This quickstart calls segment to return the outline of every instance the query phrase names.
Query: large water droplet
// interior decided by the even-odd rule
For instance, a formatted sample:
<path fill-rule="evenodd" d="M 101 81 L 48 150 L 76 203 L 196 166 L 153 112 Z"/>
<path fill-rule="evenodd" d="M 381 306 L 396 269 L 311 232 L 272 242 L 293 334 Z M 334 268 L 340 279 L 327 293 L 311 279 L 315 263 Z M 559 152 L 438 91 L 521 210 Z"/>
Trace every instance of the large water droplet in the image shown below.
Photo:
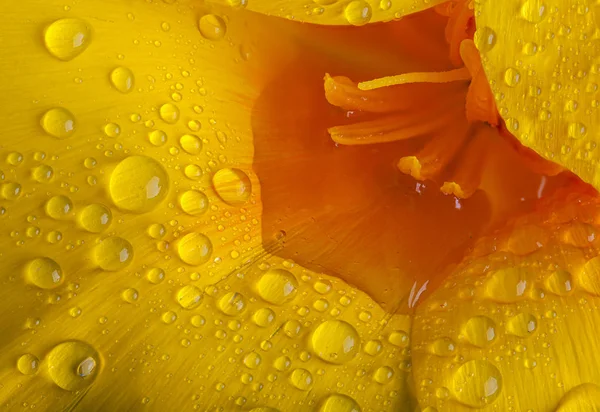
<path fill-rule="evenodd" d="M 256 288 L 259 295 L 266 301 L 277 305 L 281 305 L 293 299 L 297 291 L 298 283 L 296 279 L 292 273 L 286 270 L 280 269 L 272 269 L 262 275 L 256 284 Z"/>
<path fill-rule="evenodd" d="M 494 47 L 496 43 L 497 37 L 496 33 L 490 28 L 486 26 L 477 29 L 474 35 L 474 41 L 478 50 L 483 53 L 490 51 Z"/>
<path fill-rule="evenodd" d="M 467 341 L 473 345 L 480 347 L 485 347 L 494 341 L 496 337 L 496 325 L 494 321 L 488 317 L 484 316 L 476 316 L 469 319 L 465 324 L 462 331 L 462 334 Z"/>
<path fill-rule="evenodd" d="M 599 257 L 595 257 L 587 261 L 583 266 L 579 272 L 577 276 L 577 283 L 585 290 L 589 293 L 596 296 L 600 296 L 600 255 Z"/>
<path fill-rule="evenodd" d="M 178 107 L 171 103 L 167 103 L 160 106 L 159 112 L 161 119 L 167 123 L 171 124 L 175 124 L 179 119 L 180 115 L 180 111 Z"/>
<path fill-rule="evenodd" d="M 350 361 L 356 354 L 360 347 L 360 339 L 356 330 L 349 323 L 337 320 L 330 320 L 322 323 L 316 327 L 311 336 L 311 345 L 315 353 L 322 359 L 327 362 L 338 364 L 344 363 Z"/>
<path fill-rule="evenodd" d="M 529 286 L 527 281 L 534 278 L 530 270 L 526 268 L 512 267 L 494 271 L 485 284 L 485 288 L 486 296 L 492 300 L 504 303 L 510 303 L 524 298 L 527 290 Z"/>
<path fill-rule="evenodd" d="M 556 412 L 565 412 L 600 411 L 600 388 L 598 385 L 591 383 L 584 383 L 568 391 L 559 402 Z"/>
<path fill-rule="evenodd" d="M 67 219 L 71 214 L 73 210 L 73 206 L 71 200 L 67 197 L 62 195 L 58 195 L 51 198 L 46 202 L 45 208 L 47 215 L 55 219 L 61 220 L 62 219 Z"/>
<path fill-rule="evenodd" d="M 117 271 L 124 268 L 130 264 L 133 259 L 133 246 L 126 240 L 119 237 L 109 237 L 105 239 L 95 247 L 94 254 L 96 264 L 105 271 Z"/>
<path fill-rule="evenodd" d="M 456 350 L 456 343 L 452 339 L 447 337 L 437 339 L 431 343 L 430 348 L 431 352 L 435 355 L 445 357 L 454 355 Z"/>
<path fill-rule="evenodd" d="M 181 238 L 177 243 L 177 251 L 181 260 L 186 263 L 192 265 L 199 265 L 205 263 L 210 259 L 212 252 L 212 244 L 210 240 L 206 235 L 199 233 L 189 233 Z"/>
<path fill-rule="evenodd" d="M 129 68 L 123 67 L 117 67 L 111 71 L 110 78 L 112 84 L 119 92 L 123 93 L 127 93 L 131 91 L 134 87 L 135 79 L 133 72 Z"/>
<path fill-rule="evenodd" d="M 250 369 L 256 369 L 260 364 L 262 359 L 260 355 L 254 351 L 249 353 L 245 356 L 243 361 L 245 366 L 249 368 Z"/>
<path fill-rule="evenodd" d="M 251 195 L 252 187 L 249 177 L 241 170 L 237 169 L 228 169 L 221 169 L 214 174 L 212 181 L 218 196 L 226 203 L 233 205 L 240 205 L 246 202 Z"/>
<path fill-rule="evenodd" d="M 525 338 L 531 336 L 535 331 L 537 327 L 537 320 L 535 316 L 531 314 L 527 313 L 520 313 L 510 319 L 507 323 L 507 332 L 513 335 Z"/>
<path fill-rule="evenodd" d="M 331 394 L 324 398 L 320 403 L 318 412 L 361 412 L 361 409 L 357 402 L 352 398 L 346 395 L 340 394 Z"/>
<path fill-rule="evenodd" d="M 166 197 L 169 187 L 169 181 L 168 174 L 158 162 L 146 156 L 132 156 L 125 159 L 119 163 L 112 173 L 110 179 L 110 194 L 115 205 L 121 209 L 137 213 L 142 213 L 147 212 L 155 208 Z"/>
<path fill-rule="evenodd" d="M 39 359 L 35 356 L 28 353 L 23 355 L 18 359 L 17 363 L 17 367 L 20 372 L 25 375 L 32 375 L 37 373 L 39 369 Z"/>
<path fill-rule="evenodd" d="M 547 8 L 545 4 L 542 0 L 526 0 L 522 5 L 520 11 L 522 18 L 532 23 L 538 23 L 542 21 L 546 16 Z"/>
<path fill-rule="evenodd" d="M 216 15 L 212 14 L 208 14 L 203 16 L 199 20 L 199 29 L 202 36 L 206 39 L 215 41 L 221 39 L 225 36 L 227 27 L 225 21 L 220 17 Z"/>
<path fill-rule="evenodd" d="M 502 376 L 498 369 L 488 361 L 482 360 L 473 360 L 465 363 L 458 368 L 454 374 L 452 390 L 455 397 L 459 402 L 465 405 L 476 408 L 480 408 L 490 404 L 497 398 L 502 389 Z"/>
<path fill-rule="evenodd" d="M 206 212 L 208 208 L 208 200 L 207 196 L 203 193 L 198 191 L 190 190 L 185 192 L 179 196 L 179 203 L 182 210 L 188 214 L 193 215 L 200 215 Z"/>
<path fill-rule="evenodd" d="M 112 214 L 109 208 L 101 204 L 91 204 L 84 208 L 79 215 L 79 221 L 82 227 L 86 230 L 93 233 L 99 233 L 107 229 L 110 225 L 112 221 Z"/>
<path fill-rule="evenodd" d="M 372 8 L 366 1 L 362 0 L 354 0 L 347 5 L 344 11 L 345 17 L 350 24 L 359 26 L 363 25 L 367 23 L 371 20 L 372 16 Z"/>
<path fill-rule="evenodd" d="M 246 301 L 243 295 L 239 293 L 235 292 L 229 292 L 219 299 L 218 305 L 220 310 L 225 314 L 231 316 L 235 316 L 241 314 L 246 308 Z"/>
<path fill-rule="evenodd" d="M 81 19 L 75 18 L 64 18 L 51 23 L 45 30 L 44 35 L 44 42 L 47 49 L 53 56 L 61 60 L 66 61 L 73 59 L 84 51 L 90 45 L 92 31 L 90 25 Z"/>
<path fill-rule="evenodd" d="M 71 137 L 76 130 L 76 125 L 75 116 L 67 109 L 60 107 L 49 109 L 41 118 L 41 125 L 45 132 L 54 137 L 60 139 Z"/>
<path fill-rule="evenodd" d="M 545 283 L 546 288 L 552 293 L 560 296 L 564 296 L 570 294 L 573 288 L 573 280 L 571 275 L 568 271 L 559 269 L 559 270 L 554 271 L 551 275 L 546 278 Z"/>
<path fill-rule="evenodd" d="M 270 325 L 275 319 L 275 314 L 272 309 L 266 308 L 259 308 L 254 314 L 252 318 L 255 324 L 261 327 L 266 327 Z"/>
<path fill-rule="evenodd" d="M 86 343 L 79 341 L 68 341 L 55 346 L 50 352 L 47 357 L 48 372 L 54 383 L 63 389 L 71 391 L 79 390 L 84 388 L 91 384 L 96 378 L 99 372 L 101 359 L 96 350 Z"/>
<path fill-rule="evenodd" d="M 40 257 L 42 258 L 37 258 L 28 263 L 26 267 L 26 279 L 33 284 L 44 289 L 52 289 L 62 284 L 64 279 L 61 267 L 54 260 L 47 257 Z"/>
<path fill-rule="evenodd" d="M 180 144 L 183 150 L 187 153 L 192 155 L 196 155 L 200 153 L 202 149 L 203 145 L 201 140 L 197 136 L 189 134 L 184 134 L 180 139 Z"/>
<path fill-rule="evenodd" d="M 200 305 L 202 298 L 202 294 L 200 290 L 196 286 L 190 285 L 186 285 L 179 290 L 177 294 L 177 300 L 180 305 L 185 309 L 191 309 L 195 308 Z"/>
<path fill-rule="evenodd" d="M 290 376 L 290 381 L 294 387 L 298 389 L 303 391 L 307 391 L 311 389 L 313 384 L 313 379 L 312 375 L 309 371 L 305 369 L 300 368 L 293 371 Z"/>

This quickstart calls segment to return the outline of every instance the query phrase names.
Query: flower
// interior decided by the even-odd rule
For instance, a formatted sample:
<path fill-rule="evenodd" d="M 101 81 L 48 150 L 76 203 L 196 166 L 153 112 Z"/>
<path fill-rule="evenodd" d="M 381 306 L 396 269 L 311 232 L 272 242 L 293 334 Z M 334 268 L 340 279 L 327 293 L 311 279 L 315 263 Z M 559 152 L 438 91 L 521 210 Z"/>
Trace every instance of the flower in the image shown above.
<path fill-rule="evenodd" d="M 595 321 L 586 309 L 595 306 L 597 197 L 575 175 L 539 157 L 508 132 L 516 124 L 505 117 L 499 90 L 486 81 L 510 52 L 494 54 L 505 46 L 497 36 L 506 20 L 491 18 L 490 3 L 395 0 L 391 1 L 229 1 L 155 0 L 133 5 L 114 0 L 99 5 L 51 2 L 6 5 L 2 94 L 3 132 L 0 217 L 6 226 L 0 237 L 5 321 L 2 403 L 7 408 L 107 410 L 346 410 L 451 409 L 524 407 L 538 410 L 597 402 L 596 370 L 564 367 L 557 351 L 568 346 L 572 336 L 581 336 L 578 351 L 591 359 L 596 345 L 583 335 Z M 535 397 L 532 382 L 545 382 L 548 390 Z M 522 143 L 539 151 L 534 141 L 515 133 Z M 504 93 L 507 101 L 519 102 L 519 94 Z M 579 169 L 567 161 L 560 164 L 578 173 Z M 324 25 L 302 24 L 277 17 Z"/>

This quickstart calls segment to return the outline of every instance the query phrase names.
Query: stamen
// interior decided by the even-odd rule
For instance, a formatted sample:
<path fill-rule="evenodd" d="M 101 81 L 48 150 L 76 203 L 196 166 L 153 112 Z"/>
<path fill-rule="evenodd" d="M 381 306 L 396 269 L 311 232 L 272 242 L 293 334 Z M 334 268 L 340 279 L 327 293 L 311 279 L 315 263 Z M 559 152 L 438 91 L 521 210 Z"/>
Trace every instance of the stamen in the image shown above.
<path fill-rule="evenodd" d="M 434 133 L 446 128 L 456 117 L 459 113 L 445 109 L 440 107 L 439 110 L 431 112 L 431 108 L 425 108 L 407 113 L 397 113 L 383 117 L 370 121 L 361 122 L 343 126 L 338 126 L 328 129 L 331 137 L 336 143 L 346 145 L 361 145 L 390 142 L 402 140 L 406 140 Z"/>
<path fill-rule="evenodd" d="M 361 90 L 372 90 L 391 86 L 414 83 L 446 83 L 458 81 L 467 81 L 471 80 L 471 76 L 467 68 L 463 67 L 463 68 L 442 72 L 417 72 L 385 77 L 369 81 L 359 83 L 357 87 Z"/>

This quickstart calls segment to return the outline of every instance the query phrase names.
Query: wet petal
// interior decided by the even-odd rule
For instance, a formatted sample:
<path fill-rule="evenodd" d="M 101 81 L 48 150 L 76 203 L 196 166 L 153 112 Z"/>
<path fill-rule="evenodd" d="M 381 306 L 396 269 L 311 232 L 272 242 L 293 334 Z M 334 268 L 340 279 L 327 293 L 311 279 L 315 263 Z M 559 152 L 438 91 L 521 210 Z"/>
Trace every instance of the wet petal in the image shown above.
<path fill-rule="evenodd" d="M 220 3 L 237 7 L 244 7 L 257 12 L 299 21 L 327 25 L 363 25 L 369 23 L 384 22 L 399 18 L 434 6 L 446 0 L 336 0 L 213 0 Z"/>
<path fill-rule="evenodd" d="M 544 157 L 565 167 L 596 187 L 600 187 L 600 173 L 597 149 L 600 119 L 598 108 L 598 63 L 599 45 L 597 37 L 599 9 L 595 1 L 582 1 L 574 3 L 565 1 L 512 0 L 507 2 L 482 1 L 476 2 L 478 31 L 475 38 L 479 48 L 487 77 L 494 93 L 500 114 L 505 121 L 509 131 L 523 143 Z"/>

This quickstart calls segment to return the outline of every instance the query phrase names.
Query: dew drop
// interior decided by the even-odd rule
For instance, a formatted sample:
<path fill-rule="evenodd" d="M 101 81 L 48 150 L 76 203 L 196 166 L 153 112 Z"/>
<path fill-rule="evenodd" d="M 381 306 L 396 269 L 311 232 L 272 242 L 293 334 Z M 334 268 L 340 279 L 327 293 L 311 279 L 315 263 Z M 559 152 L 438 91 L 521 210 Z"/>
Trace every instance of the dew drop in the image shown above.
<path fill-rule="evenodd" d="M 203 193 L 198 191 L 190 190 L 183 193 L 179 196 L 179 204 L 182 210 L 186 213 L 194 216 L 203 214 L 207 211 L 208 207 L 208 200 L 207 196 Z"/>
<path fill-rule="evenodd" d="M 546 278 L 545 283 L 547 290 L 556 295 L 561 296 L 565 296 L 571 293 L 574 284 L 572 276 L 570 272 L 561 269 L 554 271 L 551 275 Z"/>
<path fill-rule="evenodd" d="M 209 40 L 216 41 L 221 39 L 225 36 L 227 28 L 224 20 L 220 17 L 216 15 L 212 14 L 208 14 L 203 16 L 199 19 L 199 28 L 201 35 L 205 38 Z"/>
<path fill-rule="evenodd" d="M 462 334 L 466 340 L 474 346 L 485 347 L 494 341 L 496 337 L 496 325 L 494 321 L 488 317 L 484 316 L 476 316 L 469 319 L 465 324 L 462 331 Z"/>
<path fill-rule="evenodd" d="M 316 327 L 311 336 L 310 343 L 316 355 L 328 363 L 341 364 L 350 361 L 356 354 L 360 347 L 360 339 L 356 330 L 347 322 L 336 320 L 330 320 L 322 323 Z"/>
<path fill-rule="evenodd" d="M 321 412 L 361 412 L 361 409 L 357 402 L 352 398 L 346 395 L 340 394 L 332 394 L 325 397 L 320 403 L 318 411 Z"/>
<path fill-rule="evenodd" d="M 73 210 L 73 205 L 71 201 L 68 197 L 61 195 L 57 195 L 59 196 L 54 196 L 47 201 L 45 206 L 45 210 L 48 216 L 54 219 L 61 220 L 67 219 L 71 214 Z"/>
<path fill-rule="evenodd" d="M 149 131 L 148 138 L 151 144 L 157 147 L 163 146 L 167 141 L 168 138 L 166 133 L 164 131 L 160 130 L 154 130 L 150 132 Z"/>
<path fill-rule="evenodd" d="M 64 139 L 73 135 L 76 130 L 76 122 L 75 117 L 71 112 L 64 108 L 60 107 L 56 107 L 49 110 L 42 116 L 41 125 L 45 132 L 54 137 L 60 139 Z"/>
<path fill-rule="evenodd" d="M 32 170 L 32 176 L 37 182 L 42 183 L 46 183 L 51 181 L 54 175 L 54 171 L 52 167 L 44 164 L 38 166 Z"/>
<path fill-rule="evenodd" d="M 79 214 L 79 223 L 84 229 L 92 233 L 99 233 L 107 229 L 112 224 L 112 214 L 109 208 L 101 204 L 92 204 L 85 207 Z"/>
<path fill-rule="evenodd" d="M 281 305 L 293 299 L 297 293 L 298 283 L 296 279 L 292 273 L 286 270 L 280 269 L 272 269 L 262 275 L 256 284 L 256 290 L 262 299 L 272 304 Z"/>
<path fill-rule="evenodd" d="M 192 180 L 199 180 L 202 176 L 203 172 L 200 166 L 196 164 L 188 164 L 184 169 L 184 173 L 186 177 Z"/>
<path fill-rule="evenodd" d="M 178 121 L 180 116 L 180 112 L 179 108 L 175 105 L 171 103 L 167 103 L 160 106 L 159 113 L 162 120 L 169 124 L 174 124 Z"/>
<path fill-rule="evenodd" d="M 292 385 L 298 389 L 303 391 L 307 391 L 311 389 L 313 385 L 313 378 L 311 373 L 307 369 L 298 368 L 293 371 L 290 376 L 290 381 Z"/>
<path fill-rule="evenodd" d="M 124 290 L 121 294 L 122 300 L 128 303 L 136 303 L 139 297 L 139 293 L 136 289 L 132 288 L 129 288 Z"/>
<path fill-rule="evenodd" d="M 169 181 L 168 174 L 158 162 L 146 156 L 131 156 L 120 162 L 113 171 L 110 178 L 110 194 L 112 199 L 116 206 L 124 210 L 139 213 L 147 212 L 155 208 L 166 197 L 169 187 Z"/>
<path fill-rule="evenodd" d="M 47 356 L 48 372 L 54 383 L 63 389 L 71 391 L 80 390 L 91 384 L 96 378 L 100 369 L 100 357 L 96 350 L 86 343 L 79 341 L 66 341 L 54 347 Z"/>
<path fill-rule="evenodd" d="M 26 279 L 33 284 L 43 289 L 53 289 L 60 285 L 64 280 L 62 269 L 53 259 L 46 257 L 40 257 L 42 258 L 37 258 L 29 262 L 26 267 Z"/>
<path fill-rule="evenodd" d="M 134 251 L 132 245 L 126 240 L 120 237 L 109 237 L 100 242 L 94 249 L 94 256 L 96 264 L 102 269 L 106 271 L 117 271 L 124 268 L 130 264 L 133 258 Z"/>
<path fill-rule="evenodd" d="M 120 66 L 112 70 L 110 74 L 110 78 L 111 82 L 115 89 L 122 93 L 128 93 L 134 88 L 135 78 L 133 72 L 128 68 Z"/>
<path fill-rule="evenodd" d="M 232 205 L 240 205 L 246 202 L 250 197 L 252 189 L 252 185 L 249 178 L 242 170 L 236 169 L 228 169 L 221 169 L 214 174 L 212 181 L 213 185 L 218 196 L 226 203 Z"/>
<path fill-rule="evenodd" d="M 181 238 L 177 243 L 177 251 L 179 256 L 182 261 L 190 265 L 199 265 L 208 261 L 211 256 L 213 247 L 211 241 L 206 235 L 199 233 L 189 233 Z"/>
<path fill-rule="evenodd" d="M 17 367 L 19 371 L 24 375 L 32 375 L 37 373 L 39 369 L 39 359 L 35 356 L 28 353 L 23 355 L 18 359 L 17 363 Z"/>
<path fill-rule="evenodd" d="M 502 376 L 499 370 L 488 361 L 482 360 L 473 360 L 465 363 L 458 368 L 453 376 L 453 383 L 452 390 L 455 397 L 462 404 L 475 408 L 481 408 L 486 406 L 493 402 L 498 396 L 502 389 Z"/>
<path fill-rule="evenodd" d="M 193 309 L 199 306 L 201 302 L 202 298 L 202 294 L 200 290 L 196 286 L 190 285 L 186 285 L 179 290 L 177 294 L 177 301 L 183 308 L 188 310 Z"/>
<path fill-rule="evenodd" d="M 241 294 L 237 292 L 229 292 L 219 299 L 218 306 L 221 311 L 225 314 L 231 316 L 235 316 L 241 314 L 246 308 L 246 302 L 245 297 Z"/>
<path fill-rule="evenodd" d="M 91 26 L 81 19 L 75 18 L 67 18 L 57 20 L 50 24 L 44 31 L 44 42 L 49 53 L 60 60 L 66 61 L 71 60 L 83 52 L 90 45 L 92 32 Z"/>
<path fill-rule="evenodd" d="M 195 135 L 190 134 L 186 134 L 180 137 L 180 144 L 183 150 L 188 154 L 195 155 L 199 154 L 202 150 L 203 145 L 201 140 Z"/>
<path fill-rule="evenodd" d="M 364 25 L 370 21 L 372 17 L 372 10 L 370 5 L 364 0 L 354 0 L 349 3 L 346 7 L 344 11 L 345 18 L 350 24 L 358 26 Z"/>
<path fill-rule="evenodd" d="M 272 309 L 266 308 L 260 308 L 254 313 L 252 318 L 255 324 L 261 327 L 267 327 L 274 322 L 275 318 L 275 314 Z"/>
<path fill-rule="evenodd" d="M 527 313 L 521 313 L 508 320 L 506 328 L 508 333 L 517 336 L 524 338 L 531 336 L 535 331 L 537 327 L 537 320 L 535 316 L 531 314 Z"/>
<path fill-rule="evenodd" d="M 494 48 L 497 38 L 496 32 L 489 27 L 485 26 L 477 29 L 474 35 L 474 41 L 478 50 L 483 53 L 487 52 Z"/>

